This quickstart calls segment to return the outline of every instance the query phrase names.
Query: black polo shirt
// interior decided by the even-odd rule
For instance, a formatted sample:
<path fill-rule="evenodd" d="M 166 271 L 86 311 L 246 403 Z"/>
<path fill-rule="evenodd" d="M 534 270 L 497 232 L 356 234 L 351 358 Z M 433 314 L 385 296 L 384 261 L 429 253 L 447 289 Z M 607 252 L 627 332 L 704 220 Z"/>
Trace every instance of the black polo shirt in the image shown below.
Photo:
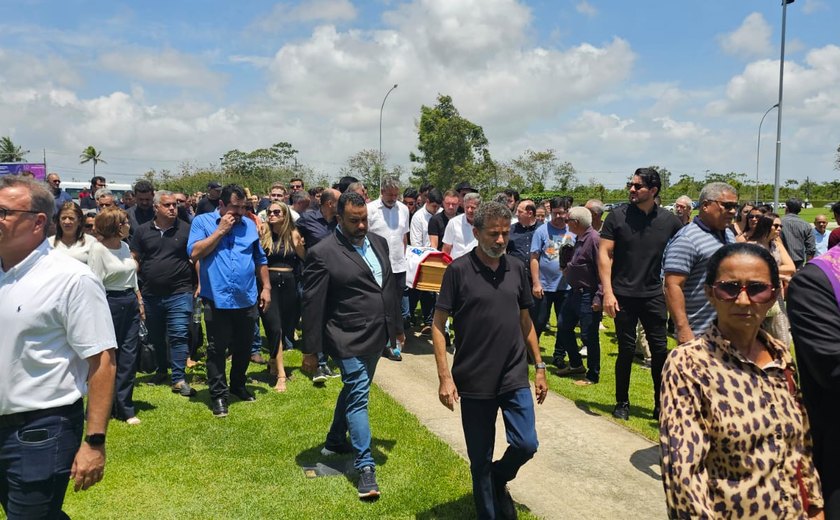
<path fill-rule="evenodd" d="M 436 214 L 429 220 L 428 231 L 429 236 L 434 235 L 438 237 L 438 250 L 442 250 L 443 244 L 443 237 L 449 220 L 444 211 L 441 211 Z"/>
<path fill-rule="evenodd" d="M 530 226 L 524 226 L 517 222 L 511 225 L 509 239 L 507 249 L 507 253 L 515 257 L 524 262 L 527 270 L 529 269 L 530 255 L 532 238 L 538 226 L 537 222 Z"/>
<path fill-rule="evenodd" d="M 178 293 L 190 292 L 194 291 L 194 271 L 187 252 L 187 245 L 190 232 L 190 224 L 180 219 L 176 218 L 172 227 L 162 232 L 155 224 L 154 220 L 141 225 L 135 231 L 130 244 L 130 250 L 137 255 L 140 266 L 139 276 L 143 281 L 143 294 L 162 297 Z"/>
<path fill-rule="evenodd" d="M 662 272 L 662 260 L 664 251 L 669 241 L 683 226 L 676 215 L 657 206 L 647 215 L 633 204 L 627 204 L 611 211 L 605 219 L 600 234 L 600 238 L 614 241 L 614 247 L 611 278 L 613 291 L 616 295 L 630 297 L 651 297 L 663 293 Z"/>
<path fill-rule="evenodd" d="M 477 399 L 492 399 L 501 394 L 529 386 L 526 347 L 520 325 L 520 310 L 534 305 L 523 262 L 509 255 L 502 256 L 498 269 L 494 272 L 481 262 L 474 250 L 452 262 L 445 272 L 435 308 L 452 314 L 456 349 L 452 370 L 453 380 L 461 396 Z"/>
<path fill-rule="evenodd" d="M 217 209 L 219 205 L 219 199 L 214 200 L 209 198 L 210 197 L 205 196 L 197 202 L 196 211 L 196 215 L 207 213 L 211 213 Z"/>

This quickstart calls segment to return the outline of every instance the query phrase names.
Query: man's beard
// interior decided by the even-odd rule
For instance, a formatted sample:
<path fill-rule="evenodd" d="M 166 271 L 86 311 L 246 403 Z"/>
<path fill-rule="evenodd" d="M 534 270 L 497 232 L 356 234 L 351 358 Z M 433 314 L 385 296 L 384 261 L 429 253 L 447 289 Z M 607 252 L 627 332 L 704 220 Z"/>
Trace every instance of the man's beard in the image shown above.
<path fill-rule="evenodd" d="M 505 253 L 505 248 L 500 248 L 498 252 L 494 250 L 492 246 L 490 247 L 486 247 L 479 242 L 479 246 L 484 253 L 488 256 L 495 259 L 501 258 Z"/>

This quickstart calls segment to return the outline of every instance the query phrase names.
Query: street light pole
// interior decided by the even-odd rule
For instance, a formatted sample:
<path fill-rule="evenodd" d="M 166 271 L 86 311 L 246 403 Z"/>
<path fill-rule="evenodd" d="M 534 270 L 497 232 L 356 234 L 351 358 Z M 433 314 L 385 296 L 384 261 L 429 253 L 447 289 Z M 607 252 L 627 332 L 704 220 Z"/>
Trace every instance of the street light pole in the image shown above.
<path fill-rule="evenodd" d="M 379 180 L 380 188 L 381 190 L 382 172 L 383 163 L 382 146 L 382 118 L 384 106 L 387 99 L 391 92 L 399 86 L 395 84 L 389 90 L 386 94 L 384 98 L 380 109 L 379 132 Z"/>
<path fill-rule="evenodd" d="M 762 126 L 765 119 L 769 112 L 780 105 L 775 104 L 766 111 L 761 119 L 758 129 L 757 151 L 756 162 L 756 174 L 755 197 L 755 203 L 758 203 L 759 185 L 759 163 L 760 153 L 761 131 Z"/>
<path fill-rule="evenodd" d="M 782 0 L 783 11 L 782 16 L 781 44 L 780 61 L 779 97 L 778 100 L 776 152 L 774 191 L 774 207 L 775 211 L 779 211 L 780 168 L 781 152 L 781 142 L 783 87 L 783 81 L 785 48 L 786 14 L 787 4 L 795 2 L 792 0 Z"/>

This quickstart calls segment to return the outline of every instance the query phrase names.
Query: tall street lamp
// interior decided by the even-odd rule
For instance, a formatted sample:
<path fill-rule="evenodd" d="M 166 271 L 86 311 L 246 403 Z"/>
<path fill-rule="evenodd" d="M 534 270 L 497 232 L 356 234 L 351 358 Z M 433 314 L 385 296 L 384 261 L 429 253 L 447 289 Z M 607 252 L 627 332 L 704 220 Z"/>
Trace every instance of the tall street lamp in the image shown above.
<path fill-rule="evenodd" d="M 760 153 L 761 131 L 762 126 L 764 120 L 769 113 L 771 111 L 779 106 L 778 103 L 771 107 L 766 111 L 761 119 L 758 129 L 757 151 L 756 164 L 756 174 L 755 197 L 755 202 L 758 203 L 759 185 L 759 163 Z"/>
<path fill-rule="evenodd" d="M 793 0 L 782 0 L 783 11 L 782 16 L 781 45 L 780 68 L 779 91 L 777 119 L 776 159 L 775 164 L 774 199 L 774 210 L 779 211 L 780 170 L 781 146 L 782 111 L 783 89 L 783 81 L 785 49 L 786 14 L 787 4 L 795 2 Z"/>
<path fill-rule="evenodd" d="M 399 86 L 395 84 L 389 90 L 386 94 L 382 102 L 380 110 L 379 133 L 379 161 L 380 159 L 379 168 L 379 180 L 380 188 L 381 190 L 382 170 L 383 163 L 382 146 L 382 116 L 385 103 L 388 97 L 392 91 Z"/>

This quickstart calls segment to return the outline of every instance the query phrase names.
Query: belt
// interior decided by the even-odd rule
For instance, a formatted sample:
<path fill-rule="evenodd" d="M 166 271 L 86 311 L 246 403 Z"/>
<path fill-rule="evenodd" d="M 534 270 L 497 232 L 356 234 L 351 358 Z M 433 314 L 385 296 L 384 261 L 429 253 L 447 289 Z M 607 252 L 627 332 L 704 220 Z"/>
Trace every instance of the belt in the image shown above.
<path fill-rule="evenodd" d="M 21 412 L 4 415 L 0 415 L 0 428 L 16 428 L 22 426 L 39 418 L 56 415 L 63 415 L 69 412 L 76 411 L 76 408 L 81 409 L 83 406 L 83 399 L 80 399 L 73 404 L 52 408 Z"/>
<path fill-rule="evenodd" d="M 121 296 L 126 296 L 130 294 L 134 294 L 134 289 L 126 289 L 122 290 L 110 290 L 106 291 L 106 295 L 108 296 L 112 296 L 116 297 Z"/>

